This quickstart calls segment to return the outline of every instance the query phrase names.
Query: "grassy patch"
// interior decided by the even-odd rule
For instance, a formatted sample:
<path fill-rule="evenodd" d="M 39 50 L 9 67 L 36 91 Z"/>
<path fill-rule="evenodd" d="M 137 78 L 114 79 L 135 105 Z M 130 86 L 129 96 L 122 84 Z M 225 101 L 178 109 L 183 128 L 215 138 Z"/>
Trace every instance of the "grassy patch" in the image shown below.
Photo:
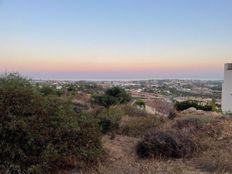
<path fill-rule="evenodd" d="M 120 128 L 123 135 L 134 136 L 141 136 L 148 132 L 149 131 L 158 127 L 162 122 L 162 120 L 156 116 L 152 116 L 154 115 L 150 116 L 142 117 L 137 117 L 129 118 L 129 120 Z"/>

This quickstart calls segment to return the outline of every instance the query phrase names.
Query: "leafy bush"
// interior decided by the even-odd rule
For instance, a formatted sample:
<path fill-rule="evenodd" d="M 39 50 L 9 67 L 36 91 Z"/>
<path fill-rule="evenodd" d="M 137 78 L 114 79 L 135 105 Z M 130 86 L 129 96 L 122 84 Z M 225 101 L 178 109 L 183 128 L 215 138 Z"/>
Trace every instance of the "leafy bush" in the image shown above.
<path fill-rule="evenodd" d="M 81 167 L 89 162 L 95 162 L 102 152 L 102 148 L 100 140 L 100 132 L 97 120 L 86 114 L 76 115 L 70 102 L 60 99 L 55 96 L 45 97 L 40 94 L 31 84 L 29 80 L 23 78 L 16 74 L 8 74 L 10 75 L 5 75 L 0 78 L 0 140 L 0 171 L 15 170 L 27 173 L 47 173 L 48 171 L 58 167 Z"/>
<path fill-rule="evenodd" d="M 131 96 L 122 88 L 118 87 L 114 87 L 107 89 L 104 94 L 100 95 L 97 95 L 93 96 L 95 102 L 107 108 L 108 108 L 113 105 L 121 104 L 129 102 L 131 100 Z"/>
<path fill-rule="evenodd" d="M 193 107 L 199 110 L 210 111 L 212 111 L 212 106 L 210 105 L 202 105 L 200 104 L 196 101 L 188 100 L 190 101 L 177 102 L 175 103 L 175 107 L 178 111 L 182 111 L 187 109 L 191 107 Z"/>
<path fill-rule="evenodd" d="M 145 102 L 143 100 L 139 99 L 140 100 L 136 100 L 135 105 L 141 107 L 139 108 L 145 109 Z"/>
<path fill-rule="evenodd" d="M 156 132 L 145 135 L 145 136 L 142 141 L 139 142 L 136 149 L 138 156 L 142 158 L 160 157 L 163 158 L 177 158 L 188 157 L 192 156 L 194 152 L 198 151 L 198 145 L 193 141 L 194 140 L 189 138 L 185 135 L 175 131 L 158 131 L 160 132 Z"/>
<path fill-rule="evenodd" d="M 124 112 L 118 107 L 110 107 L 110 108 L 102 110 L 97 116 L 97 117 L 99 120 L 100 130 L 101 128 L 102 133 L 105 133 L 110 132 L 115 130 L 119 127 L 119 123 L 121 119 L 121 118 L 124 114 Z"/>
<path fill-rule="evenodd" d="M 45 86 L 42 86 L 39 90 L 44 96 L 53 95 L 57 95 L 57 92 L 55 88 L 47 85 L 43 85 Z"/>

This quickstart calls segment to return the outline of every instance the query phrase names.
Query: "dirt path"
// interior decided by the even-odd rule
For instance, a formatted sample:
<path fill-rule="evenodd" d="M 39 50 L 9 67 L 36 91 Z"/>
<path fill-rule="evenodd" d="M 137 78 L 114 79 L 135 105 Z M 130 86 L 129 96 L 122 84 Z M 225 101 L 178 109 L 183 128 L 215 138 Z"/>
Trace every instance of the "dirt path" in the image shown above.
<path fill-rule="evenodd" d="M 109 136 L 103 137 L 103 144 L 108 153 L 108 156 L 104 163 L 99 164 L 97 169 L 86 172 L 82 172 L 80 173 L 97 174 L 207 174 L 207 172 L 202 172 L 194 168 L 187 165 L 187 163 L 182 160 L 165 160 L 167 161 L 153 159 L 147 160 L 142 160 L 137 158 L 135 151 L 135 147 L 138 140 L 137 138 L 130 137 L 117 135 L 112 141 Z"/>

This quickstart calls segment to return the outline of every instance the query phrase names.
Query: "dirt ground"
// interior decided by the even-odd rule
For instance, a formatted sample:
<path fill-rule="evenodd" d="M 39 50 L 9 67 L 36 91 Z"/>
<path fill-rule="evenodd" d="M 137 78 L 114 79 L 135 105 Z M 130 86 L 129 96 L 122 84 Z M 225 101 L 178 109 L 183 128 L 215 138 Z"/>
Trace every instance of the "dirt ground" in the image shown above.
<path fill-rule="evenodd" d="M 102 141 L 105 148 L 108 154 L 104 162 L 100 163 L 96 168 L 89 171 L 72 172 L 72 174 L 208 174 L 207 172 L 203 172 L 192 167 L 188 165 L 189 161 L 177 160 L 164 160 L 150 159 L 148 160 L 138 159 L 135 150 L 136 143 L 140 140 L 136 138 L 125 136 L 117 135 L 113 140 L 108 136 L 104 136 Z"/>

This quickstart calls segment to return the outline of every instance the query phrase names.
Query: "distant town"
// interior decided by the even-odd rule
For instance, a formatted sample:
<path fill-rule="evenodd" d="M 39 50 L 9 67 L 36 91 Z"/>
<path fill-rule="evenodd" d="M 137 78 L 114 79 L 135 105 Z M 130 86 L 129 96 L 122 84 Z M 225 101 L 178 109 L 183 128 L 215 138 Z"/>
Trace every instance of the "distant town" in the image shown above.
<path fill-rule="evenodd" d="M 134 100 L 141 99 L 146 103 L 146 110 L 152 114 L 158 114 L 162 115 L 167 116 L 173 108 L 175 102 L 192 101 L 197 101 L 203 105 L 207 105 L 214 99 L 219 109 L 221 106 L 222 80 L 215 81 L 203 80 L 149 80 L 127 81 L 73 81 L 45 80 L 35 80 L 32 82 L 40 88 L 42 88 L 45 86 L 53 87 L 57 90 L 66 93 L 75 93 L 90 96 L 94 94 L 103 92 L 105 88 L 106 89 L 115 86 L 119 86 L 123 88 L 130 93 Z"/>

